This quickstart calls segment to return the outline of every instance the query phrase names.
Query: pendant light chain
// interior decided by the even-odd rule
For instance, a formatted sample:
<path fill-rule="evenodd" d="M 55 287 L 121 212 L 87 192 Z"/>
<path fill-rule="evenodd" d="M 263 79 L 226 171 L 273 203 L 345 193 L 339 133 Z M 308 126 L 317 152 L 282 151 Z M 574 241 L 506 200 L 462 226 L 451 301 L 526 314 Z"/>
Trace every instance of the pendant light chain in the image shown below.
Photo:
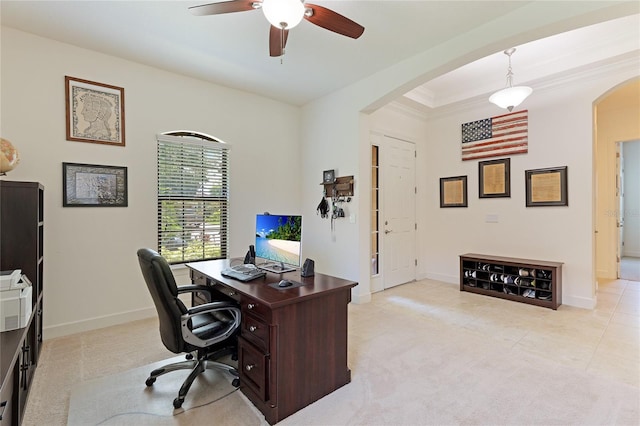
<path fill-rule="evenodd" d="M 507 87 L 512 87 L 513 74 L 512 69 L 511 56 L 515 51 L 514 47 L 510 49 L 504 51 L 504 52 L 508 57 L 508 71 L 506 76 L 507 80 Z"/>

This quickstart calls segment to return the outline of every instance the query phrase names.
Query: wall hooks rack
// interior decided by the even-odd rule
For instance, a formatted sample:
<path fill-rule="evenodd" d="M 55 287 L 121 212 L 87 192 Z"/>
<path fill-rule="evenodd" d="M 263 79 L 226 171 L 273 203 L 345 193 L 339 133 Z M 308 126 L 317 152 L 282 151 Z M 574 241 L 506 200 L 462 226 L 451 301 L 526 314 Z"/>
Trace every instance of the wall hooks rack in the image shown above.
<path fill-rule="evenodd" d="M 350 197 L 354 195 L 354 175 L 349 176 L 337 177 L 333 182 L 329 183 L 320 183 L 323 187 L 325 197 L 336 198 L 344 197 L 346 198 Z"/>
<path fill-rule="evenodd" d="M 345 211 L 339 204 L 351 202 L 351 198 L 354 194 L 354 176 L 335 177 L 333 170 L 324 171 L 323 183 L 319 184 L 323 186 L 323 194 L 324 198 L 331 198 L 331 228 L 334 229 L 334 220 L 340 218 L 344 218 L 346 215 Z"/>

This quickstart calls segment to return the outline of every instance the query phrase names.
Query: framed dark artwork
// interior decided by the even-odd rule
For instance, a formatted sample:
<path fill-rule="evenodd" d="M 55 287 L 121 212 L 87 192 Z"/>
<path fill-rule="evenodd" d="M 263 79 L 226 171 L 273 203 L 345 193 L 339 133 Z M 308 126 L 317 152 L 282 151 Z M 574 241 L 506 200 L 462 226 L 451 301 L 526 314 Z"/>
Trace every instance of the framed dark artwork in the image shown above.
<path fill-rule="evenodd" d="M 484 161 L 479 162 L 479 198 L 495 198 L 510 197 L 510 158 L 496 160 Z"/>
<path fill-rule="evenodd" d="M 568 206 L 568 170 L 566 165 L 561 167 L 545 168 L 541 169 L 525 170 L 526 198 L 526 207 L 547 206 Z"/>
<path fill-rule="evenodd" d="M 124 89 L 116 86 L 65 76 L 66 140 L 120 146 L 125 147 Z"/>
<path fill-rule="evenodd" d="M 455 177 L 450 177 L 440 178 L 440 208 L 455 207 L 468 207 L 467 192 L 467 176 L 457 176 Z"/>
<path fill-rule="evenodd" d="M 334 183 L 336 179 L 335 174 L 335 170 L 331 169 L 333 170 L 325 170 L 323 173 L 323 184 L 327 184 Z"/>
<path fill-rule="evenodd" d="M 63 163 L 63 207 L 124 207 L 128 206 L 127 181 L 127 167 L 98 165 L 70 163 Z"/>

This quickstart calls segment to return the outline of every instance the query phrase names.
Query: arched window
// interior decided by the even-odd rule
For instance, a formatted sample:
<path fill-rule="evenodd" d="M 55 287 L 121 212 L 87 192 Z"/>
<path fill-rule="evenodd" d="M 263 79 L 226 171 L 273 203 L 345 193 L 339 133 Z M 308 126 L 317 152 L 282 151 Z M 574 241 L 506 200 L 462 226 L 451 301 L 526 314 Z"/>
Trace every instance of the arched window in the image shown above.
<path fill-rule="evenodd" d="M 174 131 L 157 135 L 157 165 L 158 183 L 157 192 L 158 214 L 158 251 L 171 264 L 210 259 L 226 258 L 228 226 L 227 218 L 229 189 L 228 178 L 228 145 L 208 135 L 190 131 Z"/>

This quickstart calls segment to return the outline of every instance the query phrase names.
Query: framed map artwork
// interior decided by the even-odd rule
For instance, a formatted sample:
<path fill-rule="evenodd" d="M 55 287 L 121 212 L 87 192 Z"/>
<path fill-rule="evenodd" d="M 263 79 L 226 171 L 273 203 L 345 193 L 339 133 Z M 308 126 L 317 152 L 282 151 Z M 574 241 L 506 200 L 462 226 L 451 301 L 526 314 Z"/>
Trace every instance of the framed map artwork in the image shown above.
<path fill-rule="evenodd" d="M 455 177 L 450 177 L 440 178 L 440 208 L 455 207 L 468 207 L 467 196 L 467 176 L 457 176 Z"/>
<path fill-rule="evenodd" d="M 530 170 L 525 170 L 526 194 L 526 207 L 549 206 L 568 206 L 568 190 L 567 175 L 568 171 L 567 166 L 556 167 Z"/>
<path fill-rule="evenodd" d="M 121 146 L 125 146 L 124 88 L 65 76 L 66 126 L 66 140 Z"/>
<path fill-rule="evenodd" d="M 489 198 L 510 197 L 510 158 L 504 159 L 484 161 L 479 162 L 479 198 Z"/>
<path fill-rule="evenodd" d="M 128 203 L 127 182 L 127 167 L 69 163 L 63 163 L 63 207 L 126 207 Z"/>

